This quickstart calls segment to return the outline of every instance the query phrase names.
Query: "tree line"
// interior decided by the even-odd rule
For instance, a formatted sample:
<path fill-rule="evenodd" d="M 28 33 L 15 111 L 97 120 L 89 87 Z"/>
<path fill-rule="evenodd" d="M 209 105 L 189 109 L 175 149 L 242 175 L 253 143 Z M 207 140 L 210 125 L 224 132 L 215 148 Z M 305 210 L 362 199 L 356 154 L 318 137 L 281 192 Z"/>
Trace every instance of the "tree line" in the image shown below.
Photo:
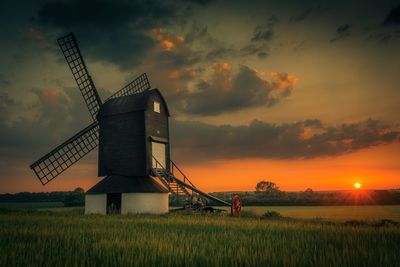
<path fill-rule="evenodd" d="M 310 187 L 304 191 L 294 192 L 287 192 L 280 190 L 278 186 L 274 183 L 269 181 L 261 181 L 256 184 L 255 191 L 237 192 L 216 192 L 211 194 L 230 203 L 233 195 L 238 194 L 242 199 L 244 205 L 262 206 L 265 205 L 330 205 L 400 205 L 400 189 L 396 190 L 360 190 L 338 191 L 313 191 Z M 77 188 L 72 191 L 40 192 L 24 192 L 12 194 L 0 194 L 0 202 L 63 202 L 65 206 L 84 206 L 84 190 L 81 188 Z M 216 203 L 208 202 L 207 205 L 219 205 Z"/>
<path fill-rule="evenodd" d="M 396 190 L 360 190 L 338 191 L 313 191 L 310 187 L 304 191 L 294 192 L 289 192 L 281 191 L 275 183 L 268 181 L 261 181 L 255 186 L 255 191 L 241 192 L 221 192 L 211 193 L 213 195 L 229 202 L 233 194 L 237 194 L 241 196 L 242 200 L 245 205 L 299 205 L 365 205 L 400 205 L 400 189 Z"/>
<path fill-rule="evenodd" d="M 0 194 L 0 202 L 63 202 L 64 206 L 84 206 L 84 190 L 81 188 L 77 188 L 72 191 L 66 191 L 44 192 L 23 192 L 12 194 Z"/>

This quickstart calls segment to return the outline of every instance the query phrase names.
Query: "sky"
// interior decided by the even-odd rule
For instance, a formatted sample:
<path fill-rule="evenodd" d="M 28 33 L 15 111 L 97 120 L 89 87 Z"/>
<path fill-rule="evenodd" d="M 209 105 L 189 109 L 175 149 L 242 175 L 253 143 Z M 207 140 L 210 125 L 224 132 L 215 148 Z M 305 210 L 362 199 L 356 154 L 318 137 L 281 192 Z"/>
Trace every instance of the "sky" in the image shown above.
<path fill-rule="evenodd" d="M 90 73 L 103 100 L 145 71 L 153 88 L 159 88 L 170 106 L 171 156 L 196 186 L 206 191 L 237 191 L 254 190 L 256 183 L 262 180 L 274 181 L 282 190 L 300 191 L 310 188 L 314 190 L 331 190 L 352 189 L 354 182 L 360 182 L 365 189 L 400 188 L 400 1 L 273 1 L 181 0 L 165 1 L 58 0 L 54 1 L 2 1 L 0 11 L 0 192 L 72 190 L 77 187 L 88 189 L 101 179 L 97 175 L 97 149 L 45 186 L 41 186 L 28 165 L 91 123 L 90 115 L 55 39 L 73 31 Z"/>

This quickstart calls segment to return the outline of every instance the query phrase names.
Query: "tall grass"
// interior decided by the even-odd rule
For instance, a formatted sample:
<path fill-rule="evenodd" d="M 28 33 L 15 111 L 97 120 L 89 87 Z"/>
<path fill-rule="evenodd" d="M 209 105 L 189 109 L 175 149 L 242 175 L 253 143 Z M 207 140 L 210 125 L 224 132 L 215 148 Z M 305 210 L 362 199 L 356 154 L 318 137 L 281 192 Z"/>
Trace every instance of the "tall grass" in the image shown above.
<path fill-rule="evenodd" d="M 396 226 L 380 227 L 317 223 L 303 221 L 281 220 L 265 220 L 256 217 L 248 218 L 234 218 L 224 215 L 188 215 L 170 214 L 163 216 L 83 216 L 80 211 L 60 212 L 37 211 L 21 212 L 5 212 L 0 215 L 0 266 L 7 266 L 353 266 L 394 266 L 400 262 L 400 228 Z"/>

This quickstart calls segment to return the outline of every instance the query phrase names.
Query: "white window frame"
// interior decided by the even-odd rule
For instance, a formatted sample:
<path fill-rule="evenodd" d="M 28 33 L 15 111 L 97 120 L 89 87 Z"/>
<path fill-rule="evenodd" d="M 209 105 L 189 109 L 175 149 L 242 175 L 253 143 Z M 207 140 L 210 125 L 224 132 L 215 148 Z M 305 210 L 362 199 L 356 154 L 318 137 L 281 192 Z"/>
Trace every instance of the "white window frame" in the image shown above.
<path fill-rule="evenodd" d="M 157 113 L 160 113 L 160 102 L 156 101 L 154 101 L 153 104 L 153 111 Z"/>

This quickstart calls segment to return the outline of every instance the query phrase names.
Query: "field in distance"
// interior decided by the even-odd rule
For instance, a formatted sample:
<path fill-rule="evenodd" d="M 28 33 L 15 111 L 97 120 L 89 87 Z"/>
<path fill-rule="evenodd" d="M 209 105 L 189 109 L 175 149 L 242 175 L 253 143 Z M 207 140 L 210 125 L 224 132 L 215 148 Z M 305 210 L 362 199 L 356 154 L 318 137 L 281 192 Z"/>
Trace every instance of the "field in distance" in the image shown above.
<path fill-rule="evenodd" d="M 189 266 L 376 266 L 395 266 L 400 260 L 400 226 L 394 223 L 374 224 L 347 224 L 339 222 L 326 222 L 315 220 L 304 220 L 281 218 L 268 219 L 258 216 L 233 218 L 226 214 L 183 214 L 171 213 L 161 216 L 139 215 L 121 216 L 117 215 L 101 216 L 83 216 L 83 209 L 53 212 L 49 210 L 4 210 L 0 211 L 0 266 Z"/>
<path fill-rule="evenodd" d="M 359 220 L 368 220 L 366 221 L 387 219 L 400 222 L 400 205 L 363 205 L 361 206 L 246 206 L 242 209 L 246 212 L 254 213 L 257 215 L 261 215 L 268 211 L 274 211 L 279 212 L 283 217 L 302 218 L 308 219 L 317 218 L 336 221 Z M 66 211 L 76 209 L 72 207 L 64 208 L 62 202 L 0 202 L 0 208 L 13 209 L 33 209 L 59 211 Z M 225 210 L 229 212 L 229 207 L 217 207 Z"/>
<path fill-rule="evenodd" d="M 261 215 L 268 211 L 274 211 L 279 212 L 282 216 L 296 218 L 306 218 L 304 219 L 318 218 L 337 221 L 358 220 L 368 220 L 366 221 L 387 219 L 400 222 L 400 205 L 363 205 L 361 206 L 248 206 L 243 209 L 245 211 L 253 212 L 258 215 Z"/>

